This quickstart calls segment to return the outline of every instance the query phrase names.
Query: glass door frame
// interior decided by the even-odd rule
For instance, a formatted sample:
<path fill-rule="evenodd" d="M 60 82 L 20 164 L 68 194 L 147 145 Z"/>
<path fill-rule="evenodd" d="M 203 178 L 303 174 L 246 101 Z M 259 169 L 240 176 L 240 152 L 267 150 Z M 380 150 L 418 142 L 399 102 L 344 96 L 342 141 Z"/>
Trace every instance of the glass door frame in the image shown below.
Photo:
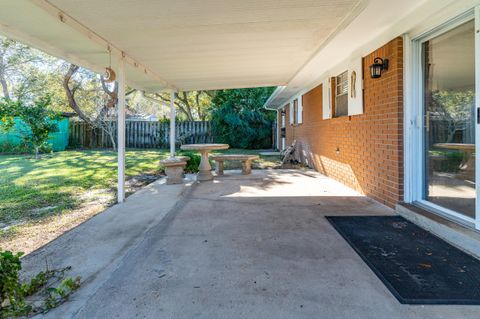
<path fill-rule="evenodd" d="M 425 118 L 424 95 L 422 44 L 469 21 L 475 21 L 475 143 L 476 153 L 480 148 L 480 126 L 478 122 L 478 109 L 480 104 L 480 6 L 469 11 L 434 28 L 410 40 L 406 35 L 405 61 L 406 69 L 406 95 L 411 94 L 405 97 L 406 106 L 405 115 L 405 176 L 409 176 L 405 179 L 405 192 L 406 202 L 411 202 L 428 210 L 480 231 L 480 156 L 475 156 L 475 185 L 476 189 L 475 218 L 469 217 L 457 212 L 435 204 L 425 199 L 426 184 L 424 122 Z"/>

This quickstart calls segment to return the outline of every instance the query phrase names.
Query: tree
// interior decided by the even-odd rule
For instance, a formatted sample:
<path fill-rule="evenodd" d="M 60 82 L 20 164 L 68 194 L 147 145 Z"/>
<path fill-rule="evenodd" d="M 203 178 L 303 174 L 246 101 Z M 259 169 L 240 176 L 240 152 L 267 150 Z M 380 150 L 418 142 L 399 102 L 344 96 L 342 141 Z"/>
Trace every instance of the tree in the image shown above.
<path fill-rule="evenodd" d="M 103 77 L 92 72 L 81 68 L 74 64 L 70 64 L 63 79 L 63 86 L 67 99 L 69 107 L 85 122 L 89 124 L 92 128 L 101 130 L 109 137 L 114 149 L 116 149 L 115 134 L 115 127 L 114 123 L 117 117 L 118 87 L 118 82 L 106 83 Z M 128 96 L 136 92 L 136 89 L 130 89 L 125 93 Z M 131 110 L 128 103 L 127 104 L 127 110 Z"/>
<path fill-rule="evenodd" d="M 431 116 L 436 116 L 447 122 L 448 136 L 445 142 L 450 143 L 458 130 L 464 130 L 469 123 L 472 115 L 475 103 L 475 95 L 473 90 L 438 90 L 433 92 L 432 91 L 431 108 L 432 112 Z"/>
<path fill-rule="evenodd" d="M 39 51 L 13 40 L 0 36 L 0 80 L 1 92 L 4 98 L 21 99 L 28 97 L 32 98 L 33 94 L 38 99 L 38 91 L 44 91 L 40 95 L 46 94 L 44 84 L 45 77 L 49 72 L 50 68 L 57 60 Z"/>
<path fill-rule="evenodd" d="M 205 121 L 209 115 L 208 108 L 215 93 L 214 91 L 210 91 L 200 90 L 201 91 L 180 92 L 175 94 L 175 105 L 181 116 L 183 116 L 185 120 L 190 121 L 200 120 Z M 164 104 L 170 104 L 170 93 L 156 93 L 154 94 L 144 93 L 144 96 L 148 99 Z"/>
<path fill-rule="evenodd" d="M 228 144 L 232 147 L 258 149 L 271 147 L 272 125 L 275 118 L 275 113 L 262 108 L 265 102 L 274 90 L 271 86 L 266 88 L 239 89 L 229 90 L 222 90 L 218 91 L 212 101 L 212 105 L 210 109 L 212 121 L 212 129 L 214 134 L 219 142 Z"/>
<path fill-rule="evenodd" d="M 27 128 L 21 131 L 22 136 L 25 141 L 32 145 L 35 153 L 35 158 L 38 159 L 40 148 L 46 144 L 50 134 L 58 131 L 58 125 L 54 122 L 60 118 L 60 114 L 52 110 L 50 106 L 51 100 L 48 95 L 37 100 L 35 103 L 27 104 L 19 100 L 13 101 L 9 99 L 5 99 L 0 102 L 0 118 L 2 121 L 2 130 L 9 131 L 15 126 L 14 117 L 18 117 L 26 124 Z"/>

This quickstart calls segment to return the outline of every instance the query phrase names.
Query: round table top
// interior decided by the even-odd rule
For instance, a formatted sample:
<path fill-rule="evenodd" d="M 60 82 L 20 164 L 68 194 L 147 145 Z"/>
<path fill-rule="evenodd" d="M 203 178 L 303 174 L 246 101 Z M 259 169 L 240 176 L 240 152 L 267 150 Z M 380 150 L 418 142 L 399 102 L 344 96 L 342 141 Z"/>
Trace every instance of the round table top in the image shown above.
<path fill-rule="evenodd" d="M 198 151 L 207 150 L 215 150 L 228 149 L 230 145 L 226 144 L 186 144 L 179 147 L 183 150 L 194 150 Z"/>
<path fill-rule="evenodd" d="M 470 151 L 474 151 L 475 149 L 475 144 L 471 144 L 455 143 L 437 143 L 432 145 L 435 146 L 433 147 L 448 149 L 463 150 Z"/>

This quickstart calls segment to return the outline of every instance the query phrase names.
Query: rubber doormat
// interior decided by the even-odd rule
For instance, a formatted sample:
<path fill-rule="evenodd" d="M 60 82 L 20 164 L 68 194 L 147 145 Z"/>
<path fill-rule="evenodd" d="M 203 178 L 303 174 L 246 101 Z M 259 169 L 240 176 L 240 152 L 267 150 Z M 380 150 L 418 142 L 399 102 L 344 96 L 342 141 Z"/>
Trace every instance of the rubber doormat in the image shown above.
<path fill-rule="evenodd" d="M 435 304 L 480 305 L 480 261 L 414 224 L 399 216 L 336 216 L 326 218 L 366 263 L 399 301 L 404 304 Z"/>

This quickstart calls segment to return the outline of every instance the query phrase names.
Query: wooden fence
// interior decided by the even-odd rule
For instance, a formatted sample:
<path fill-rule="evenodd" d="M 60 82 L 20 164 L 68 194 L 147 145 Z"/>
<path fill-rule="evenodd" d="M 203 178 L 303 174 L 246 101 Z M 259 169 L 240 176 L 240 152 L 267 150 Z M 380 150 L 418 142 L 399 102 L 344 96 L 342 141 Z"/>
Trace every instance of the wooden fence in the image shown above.
<path fill-rule="evenodd" d="M 126 148 L 168 148 L 170 133 L 169 123 L 165 123 L 149 121 L 130 121 L 126 120 Z M 69 147 L 74 148 L 112 148 L 112 140 L 108 132 L 110 132 L 116 144 L 117 142 L 117 123 L 114 121 L 107 123 L 109 128 L 108 130 L 93 128 L 87 123 L 80 121 L 71 121 L 69 125 Z M 188 122 L 176 122 L 176 138 L 177 144 L 204 143 L 212 143 L 214 139 L 211 133 L 211 123 L 207 121 L 192 121 Z"/>

